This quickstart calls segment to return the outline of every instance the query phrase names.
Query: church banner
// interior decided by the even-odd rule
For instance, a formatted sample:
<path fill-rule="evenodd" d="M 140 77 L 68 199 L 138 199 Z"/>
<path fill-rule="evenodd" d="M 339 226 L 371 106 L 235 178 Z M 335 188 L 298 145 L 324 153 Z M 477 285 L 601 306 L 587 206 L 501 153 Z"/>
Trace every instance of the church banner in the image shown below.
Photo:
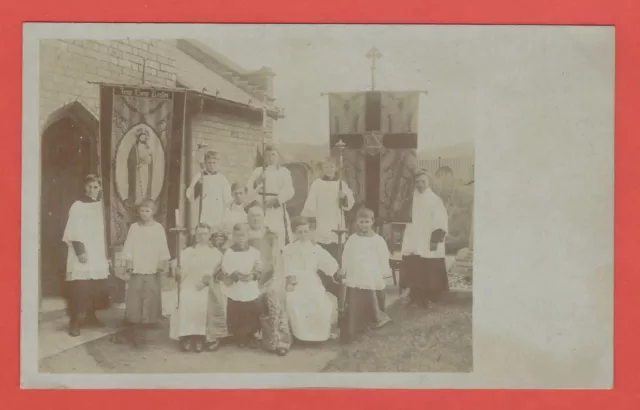
<path fill-rule="evenodd" d="M 341 140 L 346 146 L 343 152 L 344 169 L 343 174 L 345 180 L 354 193 L 357 202 L 354 210 L 362 206 L 366 206 L 374 211 L 378 220 L 387 223 L 411 223 L 413 180 L 417 163 L 417 124 L 419 92 L 392 92 L 370 91 L 368 92 L 335 93 L 329 94 L 330 130 L 330 143 L 332 154 L 337 157 L 339 153 L 336 144 Z"/>
<path fill-rule="evenodd" d="M 180 167 L 182 155 L 186 101 L 186 92 L 136 87 L 103 85 L 100 90 L 100 114 L 101 162 L 108 223 L 108 242 L 112 250 L 123 245 L 130 225 L 137 220 L 137 207 L 143 199 L 150 198 L 156 202 L 156 210 L 155 219 L 162 224 L 167 230 L 175 226 L 175 209 L 179 207 Z"/>

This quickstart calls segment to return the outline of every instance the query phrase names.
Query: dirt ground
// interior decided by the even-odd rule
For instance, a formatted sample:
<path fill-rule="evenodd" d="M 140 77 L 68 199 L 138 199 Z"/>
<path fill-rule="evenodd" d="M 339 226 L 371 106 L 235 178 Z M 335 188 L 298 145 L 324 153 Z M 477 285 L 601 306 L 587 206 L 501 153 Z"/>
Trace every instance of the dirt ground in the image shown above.
<path fill-rule="evenodd" d="M 320 345 L 294 346 L 286 357 L 279 357 L 261 350 L 240 349 L 234 346 L 223 346 L 217 352 L 185 353 L 179 351 L 175 341 L 168 338 L 168 320 L 150 333 L 148 347 L 141 349 L 135 349 L 127 345 L 113 344 L 108 336 L 41 360 L 40 371 L 47 373 L 173 373 L 298 372 L 469 372 L 472 367 L 471 306 L 471 292 L 453 292 L 446 300 L 427 311 L 417 307 L 407 306 L 402 299 L 388 310 L 394 322 L 387 326 L 364 336 L 350 345 L 344 346 L 333 340 Z"/>

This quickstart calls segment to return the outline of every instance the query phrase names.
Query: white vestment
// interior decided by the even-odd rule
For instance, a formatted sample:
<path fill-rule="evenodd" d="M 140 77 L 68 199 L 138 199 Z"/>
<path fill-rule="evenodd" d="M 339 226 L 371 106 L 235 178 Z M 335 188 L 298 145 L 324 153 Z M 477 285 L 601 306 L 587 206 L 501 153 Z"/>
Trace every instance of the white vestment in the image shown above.
<path fill-rule="evenodd" d="M 391 276 L 390 260 L 390 254 L 387 243 L 380 235 L 376 234 L 372 236 L 363 236 L 356 234 L 352 234 L 348 239 L 345 245 L 342 257 L 342 266 L 346 277 L 343 283 L 349 287 L 367 290 L 383 290 L 385 287 L 384 279 Z"/>
<path fill-rule="evenodd" d="M 68 221 L 62 239 L 68 246 L 67 267 L 66 280 L 106 279 L 109 275 L 109 268 L 105 243 L 105 230 L 103 214 L 103 205 L 101 201 L 95 202 L 88 202 L 76 201 L 70 208 Z M 80 263 L 72 245 L 74 241 L 81 242 L 84 246 L 87 257 L 87 263 Z"/>
<path fill-rule="evenodd" d="M 166 234 L 163 226 L 155 220 L 149 225 L 143 225 L 138 222 L 132 224 L 129 229 L 122 253 L 122 259 L 126 261 L 132 261 L 133 274 L 155 274 L 162 263 L 170 260 L 170 254 L 168 246 Z"/>
<path fill-rule="evenodd" d="M 173 340 L 183 336 L 198 335 L 205 336 L 207 328 L 207 322 L 209 291 L 206 286 L 198 290 L 197 285 L 203 282 L 203 278 L 208 275 L 210 277 L 209 286 L 220 286 L 214 283 L 213 276 L 220 265 L 222 260 L 222 254 L 215 248 L 207 246 L 197 246 L 185 250 L 181 259 L 182 280 L 180 286 L 180 303 L 177 311 L 172 318 L 170 326 L 170 335 Z"/>
<path fill-rule="evenodd" d="M 241 251 L 236 251 L 232 247 L 226 250 L 222 262 L 222 268 L 225 274 L 231 274 L 234 272 L 239 272 L 245 275 L 249 274 L 257 268 L 260 270 L 262 257 L 260 251 L 254 248 L 249 246 L 247 250 Z M 227 297 L 235 301 L 247 302 L 252 301 L 258 298 L 260 294 L 259 285 L 257 280 L 253 280 L 248 282 L 239 281 L 227 286 L 224 282 L 221 285 L 222 293 Z"/>
<path fill-rule="evenodd" d="M 303 243 L 296 241 L 286 246 L 283 252 L 284 277 L 294 277 L 295 285 L 294 290 L 286 293 L 286 306 L 293 334 L 298 339 L 304 341 L 325 341 L 329 339 L 330 335 L 333 306 L 331 300 L 322 283 L 317 271 L 321 270 L 324 274 L 331 276 L 338 270 L 338 263 L 326 250 L 319 245 L 311 243 Z"/>
<path fill-rule="evenodd" d="M 323 244 L 338 243 L 338 235 L 333 231 L 340 228 L 345 230 L 344 211 L 350 210 L 354 204 L 354 198 L 352 190 L 347 186 L 346 182 L 342 181 L 342 192 L 347 196 L 347 204 L 341 208 L 339 205 L 339 181 L 316 179 L 311 186 L 301 216 L 316 218 L 316 241 Z"/>
<path fill-rule="evenodd" d="M 444 241 L 438 243 L 436 250 L 432 251 L 430 249 L 431 232 L 440 229 L 448 233 L 448 214 L 441 198 L 437 195 L 428 187 L 423 193 L 415 192 L 413 200 L 412 223 L 408 224 L 405 231 L 402 243 L 402 255 L 417 255 L 424 258 L 445 258 L 445 246 Z"/>
<path fill-rule="evenodd" d="M 266 208 L 265 213 L 264 225 L 277 235 L 279 240 L 281 250 L 285 246 L 286 236 L 292 242 L 292 235 L 290 227 L 288 212 L 286 210 L 286 202 L 293 198 L 295 193 L 292 179 L 290 171 L 286 167 L 280 166 L 267 166 L 264 172 L 265 176 L 265 201 L 276 198 L 279 202 L 280 206 L 276 208 Z M 262 176 L 263 170 L 260 166 L 254 170 L 248 182 L 248 189 L 251 195 L 261 204 L 263 189 L 263 183 L 254 188 L 254 182 Z"/>
<path fill-rule="evenodd" d="M 224 227 L 224 223 L 229 204 L 232 202 L 231 187 L 226 177 L 220 173 L 203 175 L 202 173 L 198 173 L 194 177 L 190 186 L 187 188 L 186 195 L 191 202 L 195 202 L 198 198 L 195 197 L 195 187 L 201 177 L 203 180 L 199 200 L 199 215 L 198 222 L 208 224 L 214 232 Z"/>

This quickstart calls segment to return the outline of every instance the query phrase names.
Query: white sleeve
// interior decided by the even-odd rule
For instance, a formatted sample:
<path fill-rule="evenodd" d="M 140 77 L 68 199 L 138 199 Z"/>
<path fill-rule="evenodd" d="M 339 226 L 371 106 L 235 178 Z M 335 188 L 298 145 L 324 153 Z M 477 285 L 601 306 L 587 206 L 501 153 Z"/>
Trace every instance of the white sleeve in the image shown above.
<path fill-rule="evenodd" d="M 316 217 L 317 207 L 317 180 L 312 183 L 307 198 L 305 202 L 304 207 L 301 213 L 301 216 L 309 218 L 310 217 Z"/>
<path fill-rule="evenodd" d="M 162 262 L 170 260 L 170 253 L 166 233 L 163 226 L 158 223 L 157 227 L 158 243 L 159 249 L 158 258 L 158 262 Z"/>
<path fill-rule="evenodd" d="M 286 167 L 281 167 L 281 176 L 283 179 L 282 186 L 278 195 L 278 201 L 283 205 L 288 201 L 294 196 L 295 192 L 291 175 L 290 171 Z"/>
<path fill-rule="evenodd" d="M 135 234 L 137 227 L 137 223 L 133 223 L 130 227 L 125 241 L 122 253 L 122 258 L 128 261 L 132 261 L 133 259 L 134 250 Z"/>
<path fill-rule="evenodd" d="M 77 241 L 82 242 L 86 240 L 82 236 L 80 232 L 81 219 L 80 215 L 81 211 L 81 202 L 76 201 L 72 205 L 70 209 L 68 218 L 63 235 L 62 241 L 67 243 L 71 243 L 73 241 Z"/>
<path fill-rule="evenodd" d="M 353 192 L 343 180 L 342 185 L 342 192 L 346 194 L 347 198 L 347 204 L 343 209 L 347 211 L 351 210 L 353 207 L 355 203 L 354 195 Z"/>
<path fill-rule="evenodd" d="M 222 188 L 223 200 L 225 208 L 225 210 L 229 210 L 228 209 L 231 204 L 233 200 L 230 183 L 229 182 L 227 178 L 223 175 L 222 176 L 223 185 Z"/>
<path fill-rule="evenodd" d="M 434 215 L 434 229 L 441 229 L 447 233 L 448 233 L 448 214 L 443 202 L 440 198 L 436 198 L 434 202 L 434 211 L 433 209 Z M 429 235 L 432 233 L 428 233 Z"/>
<path fill-rule="evenodd" d="M 381 266 L 383 275 L 383 279 L 385 277 L 391 276 L 390 258 L 390 254 L 388 246 L 386 242 L 383 237 L 378 235 L 376 239 L 377 239 L 377 244 L 379 259 Z"/>
<path fill-rule="evenodd" d="M 338 263 L 332 255 L 326 250 L 317 244 L 316 246 L 319 258 L 318 263 L 318 270 L 322 271 L 325 275 L 332 276 L 337 272 L 339 267 Z"/>
<path fill-rule="evenodd" d="M 190 201 L 195 201 L 194 192 L 195 186 L 201 177 L 203 175 L 200 173 L 196 173 L 192 179 L 191 183 L 187 189 L 186 192 L 186 196 L 189 200 Z"/>
<path fill-rule="evenodd" d="M 256 180 L 259 176 L 263 169 L 259 168 L 255 168 L 250 177 L 247 183 L 247 190 L 250 197 L 256 193 L 256 187 L 254 187 L 254 184 Z"/>

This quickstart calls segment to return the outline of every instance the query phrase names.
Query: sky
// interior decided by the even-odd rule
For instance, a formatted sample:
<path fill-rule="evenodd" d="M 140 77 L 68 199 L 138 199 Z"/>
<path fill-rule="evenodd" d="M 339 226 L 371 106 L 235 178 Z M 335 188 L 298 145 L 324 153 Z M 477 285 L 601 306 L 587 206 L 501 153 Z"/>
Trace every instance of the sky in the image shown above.
<path fill-rule="evenodd" d="M 384 56 L 377 63 L 376 90 L 421 90 L 429 93 L 420 97 L 418 132 L 418 149 L 422 150 L 475 142 L 477 130 L 499 124 L 487 124 L 482 114 L 492 99 L 493 81 L 516 92 L 522 82 L 544 81 L 547 74 L 555 81 L 554 64 L 559 61 L 558 69 L 566 69 L 564 62 L 577 69 L 587 63 L 590 70 L 601 70 L 603 75 L 608 75 L 606 57 L 612 54 L 611 39 L 600 31 L 578 27 L 545 27 L 425 25 L 421 26 L 379 25 L 218 25 L 209 27 L 199 39 L 247 69 L 258 69 L 266 65 L 275 72 L 275 90 L 276 104 L 285 109 L 286 117 L 275 124 L 274 132 L 278 142 L 328 143 L 328 99 L 320 93 L 367 90 L 371 87 L 370 62 L 364 55 L 374 44 Z M 571 61 L 565 61 L 567 53 L 572 55 Z M 554 89 L 562 88 L 564 84 L 560 83 Z"/>

